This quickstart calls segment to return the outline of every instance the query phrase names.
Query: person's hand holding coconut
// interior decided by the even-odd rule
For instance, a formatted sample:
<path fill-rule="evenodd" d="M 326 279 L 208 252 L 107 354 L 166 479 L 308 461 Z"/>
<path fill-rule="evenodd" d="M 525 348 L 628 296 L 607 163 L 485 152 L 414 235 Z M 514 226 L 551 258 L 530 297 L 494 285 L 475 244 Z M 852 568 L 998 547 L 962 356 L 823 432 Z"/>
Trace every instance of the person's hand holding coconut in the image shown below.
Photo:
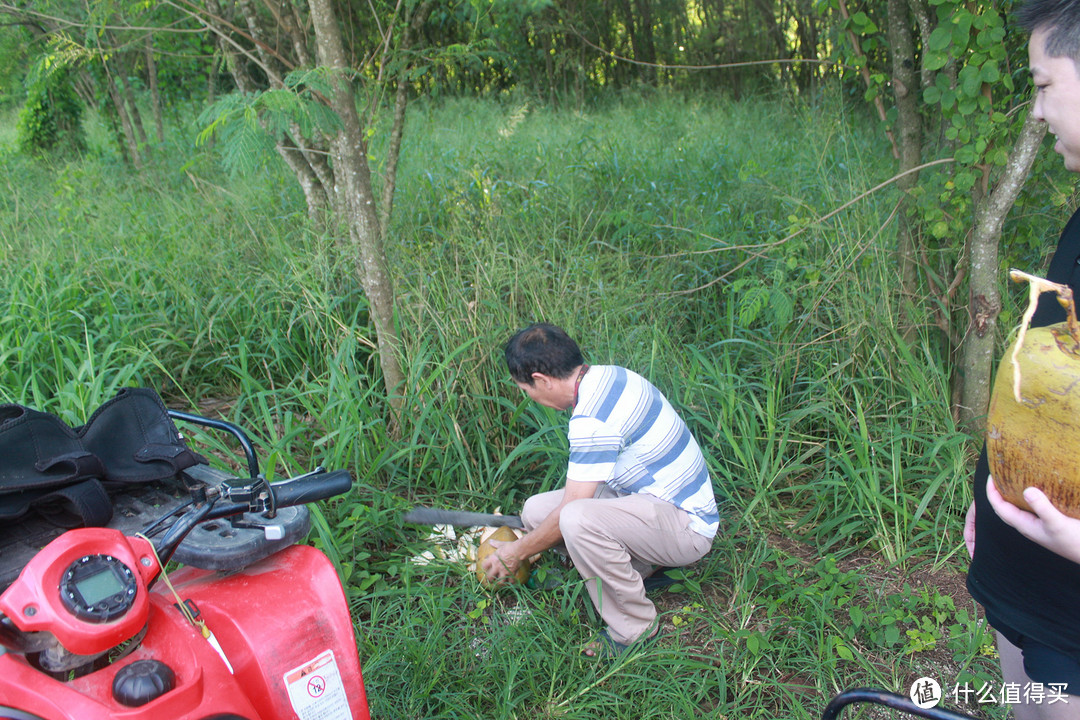
<path fill-rule="evenodd" d="M 1023 492 L 1024 499 L 1033 512 L 1023 510 L 1005 499 L 1000 493 L 994 483 L 993 477 L 989 477 L 987 483 L 987 498 L 1000 518 L 1030 540 L 1073 562 L 1080 563 L 1080 520 L 1068 516 L 1057 509 L 1042 491 L 1034 487 L 1026 488 Z"/>
<path fill-rule="evenodd" d="M 515 552 L 519 538 L 518 534 L 509 527 L 502 526 L 483 539 L 477 553 L 477 577 L 481 584 L 485 586 L 513 583 L 523 583 L 527 581 L 531 570 L 531 564 L 528 558 L 520 556 Z"/>

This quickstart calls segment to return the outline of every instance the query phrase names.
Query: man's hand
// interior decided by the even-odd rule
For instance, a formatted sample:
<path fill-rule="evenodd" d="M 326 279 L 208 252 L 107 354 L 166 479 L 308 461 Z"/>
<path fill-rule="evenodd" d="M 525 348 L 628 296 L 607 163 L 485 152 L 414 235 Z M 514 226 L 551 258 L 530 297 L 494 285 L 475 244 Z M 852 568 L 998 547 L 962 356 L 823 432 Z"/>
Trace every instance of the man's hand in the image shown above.
<path fill-rule="evenodd" d="M 491 540 L 490 544 L 496 550 L 484 559 L 481 566 L 489 581 L 497 583 L 509 581 L 521 566 L 522 558 L 516 554 L 515 550 L 519 541 L 505 541 Z"/>
<path fill-rule="evenodd" d="M 987 482 L 987 494 L 989 502 L 1001 519 L 1030 540 L 1073 562 L 1080 563 L 1080 521 L 1065 515 L 1055 508 L 1043 492 L 1033 487 L 1026 488 L 1023 492 L 1024 499 L 1034 512 L 1029 512 L 1022 510 L 1003 498 L 990 477 Z"/>
<path fill-rule="evenodd" d="M 559 521 L 562 509 L 565 505 L 575 500 L 595 497 L 599 483 L 575 481 L 567 479 L 560 503 L 540 524 L 513 542 L 492 541 L 492 545 L 496 550 L 479 565 L 490 581 L 507 582 L 517 571 L 524 561 L 562 541 Z"/>

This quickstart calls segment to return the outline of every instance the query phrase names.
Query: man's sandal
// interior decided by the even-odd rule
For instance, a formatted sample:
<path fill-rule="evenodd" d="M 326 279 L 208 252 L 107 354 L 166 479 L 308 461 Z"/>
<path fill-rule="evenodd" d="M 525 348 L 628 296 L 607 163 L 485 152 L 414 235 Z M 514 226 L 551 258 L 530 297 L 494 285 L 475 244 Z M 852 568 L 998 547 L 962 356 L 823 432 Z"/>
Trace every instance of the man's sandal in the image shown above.
<path fill-rule="evenodd" d="M 585 656 L 603 659 L 615 659 L 635 648 L 642 648 L 651 643 L 659 636 L 658 629 L 649 637 L 630 644 L 626 644 L 615 641 L 610 635 L 606 628 L 598 633 L 597 637 L 582 648 L 581 654 Z"/>
<path fill-rule="evenodd" d="M 649 576 L 643 579 L 643 585 L 646 592 L 650 592 L 669 587 L 681 581 L 681 578 L 674 577 L 671 573 L 679 571 L 679 568 L 665 567 L 659 567 Z"/>

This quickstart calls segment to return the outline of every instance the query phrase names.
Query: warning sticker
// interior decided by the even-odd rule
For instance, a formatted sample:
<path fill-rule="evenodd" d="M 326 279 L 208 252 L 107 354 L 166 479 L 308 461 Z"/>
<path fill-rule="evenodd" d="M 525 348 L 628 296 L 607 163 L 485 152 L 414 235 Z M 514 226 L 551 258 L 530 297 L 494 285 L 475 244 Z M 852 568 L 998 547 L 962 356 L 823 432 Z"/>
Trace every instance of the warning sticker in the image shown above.
<path fill-rule="evenodd" d="M 292 706 L 300 720 L 351 720 L 347 697 L 332 650 L 326 650 L 314 659 L 285 673 L 284 680 Z"/>

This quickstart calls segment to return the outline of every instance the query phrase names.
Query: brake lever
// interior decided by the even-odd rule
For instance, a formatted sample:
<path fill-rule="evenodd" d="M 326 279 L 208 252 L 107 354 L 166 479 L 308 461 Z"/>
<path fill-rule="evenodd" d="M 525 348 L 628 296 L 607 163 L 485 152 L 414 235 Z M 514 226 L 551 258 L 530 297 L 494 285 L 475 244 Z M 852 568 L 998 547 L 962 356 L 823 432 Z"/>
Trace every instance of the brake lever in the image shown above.
<path fill-rule="evenodd" d="M 223 498 L 239 504 L 247 504 L 249 512 L 261 512 L 265 510 L 268 517 L 273 518 L 276 514 L 276 498 L 273 490 L 264 475 L 260 474 L 256 477 L 244 479 L 240 478 L 230 478 L 221 482 L 220 491 Z"/>
<path fill-rule="evenodd" d="M 220 485 L 220 492 L 222 497 L 238 504 L 247 504 L 249 512 L 257 513 L 264 512 L 264 516 L 271 519 L 276 516 L 277 508 L 277 500 L 273 485 L 269 483 L 263 474 L 246 479 L 238 478 L 232 478 L 222 481 Z M 319 464 L 314 470 L 278 483 L 279 487 L 307 479 L 326 472 L 325 468 Z"/>

